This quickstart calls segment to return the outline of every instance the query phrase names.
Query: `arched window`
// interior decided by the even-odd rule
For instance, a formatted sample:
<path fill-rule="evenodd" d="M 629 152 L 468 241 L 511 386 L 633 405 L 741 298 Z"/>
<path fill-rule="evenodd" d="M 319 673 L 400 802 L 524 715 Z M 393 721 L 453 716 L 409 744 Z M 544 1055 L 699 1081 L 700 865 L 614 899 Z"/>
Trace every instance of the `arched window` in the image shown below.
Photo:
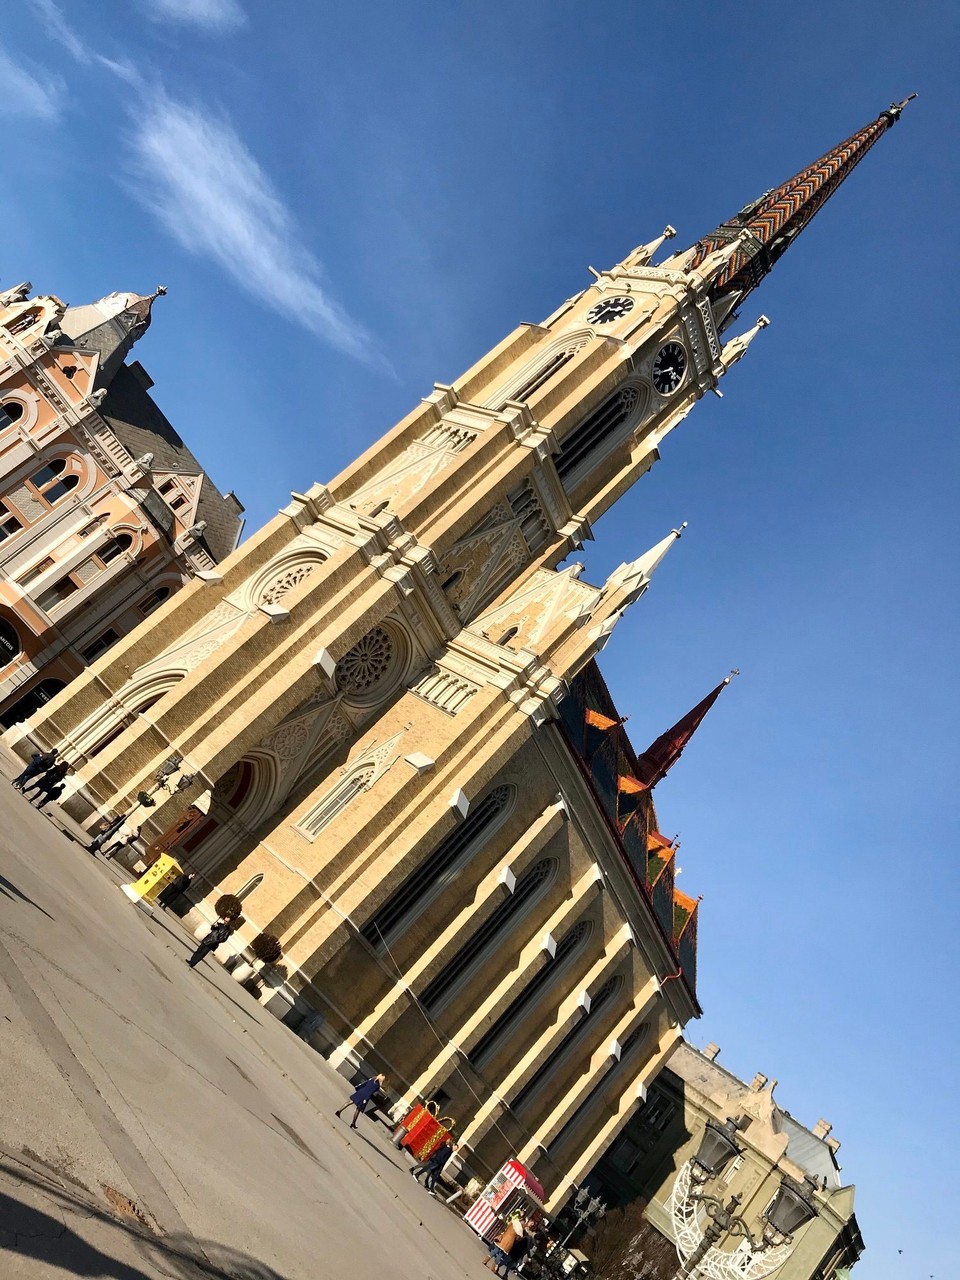
<path fill-rule="evenodd" d="M 235 895 L 238 899 L 243 900 L 253 892 L 262 882 L 264 878 L 263 873 L 258 873 L 251 878 L 239 889 Z"/>
<path fill-rule="evenodd" d="M 4 429 L 14 424 L 22 418 L 24 414 L 24 408 L 18 401 L 12 400 L 8 400 L 0 403 L 0 430 Z"/>
<path fill-rule="evenodd" d="M 311 841 L 344 810 L 355 797 L 369 786 L 375 771 L 375 763 L 367 762 L 342 778 L 335 788 L 331 791 L 296 824 L 296 828 Z"/>
<path fill-rule="evenodd" d="M 601 443 L 607 440 L 632 417 L 640 401 L 640 390 L 634 385 L 623 386 L 591 413 L 563 439 L 559 453 L 554 458 L 561 479 L 567 479 Z"/>
<path fill-rule="evenodd" d="M 501 942 L 519 917 L 544 893 L 556 875 L 558 863 L 554 857 L 542 860 L 527 870 L 516 884 L 514 891 L 506 901 L 487 918 L 422 992 L 420 1002 L 431 1013 L 438 1011 L 457 987 L 488 959 L 496 946 Z"/>
<path fill-rule="evenodd" d="M 58 458 L 53 460 L 30 477 L 30 482 L 48 504 L 53 505 L 78 485 L 80 481 L 79 475 L 70 473 L 64 475 L 67 459 Z"/>
<path fill-rule="evenodd" d="M 0 717 L 0 725 L 6 728 L 27 718 L 47 703 L 61 690 L 65 687 L 65 682 L 59 679 L 49 678 L 41 681 L 9 708 Z"/>
<path fill-rule="evenodd" d="M 504 1012 L 487 1030 L 469 1052 L 468 1057 L 475 1067 L 479 1068 L 492 1057 L 497 1049 L 528 1012 L 534 1008 L 547 987 L 555 980 L 586 942 L 593 930 L 592 921 L 579 921 L 563 937 L 557 945 L 556 952 L 528 983 Z"/>
<path fill-rule="evenodd" d="M 593 1105 L 596 1094 L 592 1091 L 579 1105 L 547 1147 L 548 1154 L 554 1152 L 561 1147 L 566 1138 L 577 1128 L 586 1112 Z M 646 1040 L 649 1032 L 649 1025 L 644 1023 L 628 1035 L 623 1042 L 619 1061 L 612 1070 L 619 1071 Z"/>
<path fill-rule="evenodd" d="M 129 550 L 133 544 L 133 538 L 129 534 L 123 533 L 110 538 L 96 551 L 96 555 L 104 564 L 108 564 Z"/>
<path fill-rule="evenodd" d="M 581 340 L 560 351 L 555 352 L 533 368 L 515 390 L 508 387 L 505 393 L 495 397 L 494 407 L 498 410 L 502 410 L 508 401 L 525 402 L 541 388 L 585 346 L 585 340 Z"/>
<path fill-rule="evenodd" d="M 590 1010 L 565 1036 L 534 1073 L 510 1104 L 512 1110 L 517 1110 L 530 1101 L 546 1082 L 564 1058 L 578 1046 L 596 1025 L 599 1013 L 619 992 L 623 984 L 623 976 L 615 975 L 604 983 L 592 998 Z"/>
<path fill-rule="evenodd" d="M 9 537 L 13 536 L 22 529 L 22 522 L 2 503 L 0 503 L 0 542 Z"/>
<path fill-rule="evenodd" d="M 485 843 L 506 818 L 516 793 L 514 786 L 501 784 L 495 787 L 473 806 L 466 817 L 387 899 L 360 931 L 368 943 L 381 949 L 397 936 L 436 898 L 468 861 Z"/>
<path fill-rule="evenodd" d="M 6 618 L 0 617 L 0 667 L 5 666 L 18 657 L 22 650 L 22 646 L 19 635 L 15 628 Z"/>

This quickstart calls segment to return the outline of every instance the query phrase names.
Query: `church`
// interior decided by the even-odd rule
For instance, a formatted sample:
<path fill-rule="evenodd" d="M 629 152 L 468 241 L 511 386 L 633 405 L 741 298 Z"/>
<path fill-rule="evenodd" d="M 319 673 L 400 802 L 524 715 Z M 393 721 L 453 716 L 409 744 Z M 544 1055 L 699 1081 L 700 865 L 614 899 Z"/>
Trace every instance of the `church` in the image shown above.
<path fill-rule="evenodd" d="M 901 115 L 901 102 L 691 246 L 651 265 L 673 231 L 634 250 L 538 324 L 521 324 L 451 385 L 440 385 L 338 477 L 309 487 L 220 564 L 203 571 L 4 741 L 20 754 L 56 745 L 77 770 L 67 812 L 89 826 L 104 812 L 130 813 L 203 882 L 207 917 L 221 892 L 242 896 L 248 936 L 267 930 L 281 939 L 289 1015 L 313 1018 L 312 1042 L 341 1070 L 384 1071 L 399 1100 L 434 1098 L 454 1121 L 465 1164 L 483 1179 L 513 1155 L 532 1167 L 557 1209 L 625 1128 L 699 1008 L 696 992 L 697 902 L 674 887 L 674 849 L 661 833 L 652 794 L 725 686 L 725 680 L 645 751 L 631 745 L 596 661 L 621 615 L 640 600 L 681 530 L 594 586 L 571 560 L 598 518 L 658 461 L 668 436 L 741 358 L 767 321 L 728 336 L 749 296 L 839 185 Z M 168 760 L 180 771 L 147 813 L 137 803 Z"/>

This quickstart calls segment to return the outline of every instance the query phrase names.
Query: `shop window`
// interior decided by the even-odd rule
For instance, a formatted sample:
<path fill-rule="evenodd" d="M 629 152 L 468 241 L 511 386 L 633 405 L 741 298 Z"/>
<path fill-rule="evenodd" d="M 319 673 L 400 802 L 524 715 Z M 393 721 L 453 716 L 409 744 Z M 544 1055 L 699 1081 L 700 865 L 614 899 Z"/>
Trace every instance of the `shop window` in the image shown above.
<path fill-rule="evenodd" d="M 48 504 L 53 505 L 64 497 L 80 483 L 80 475 L 65 472 L 67 460 L 62 458 L 53 460 L 37 472 L 30 478 L 30 482 Z"/>
<path fill-rule="evenodd" d="M 120 635 L 113 629 L 108 629 L 90 645 L 81 651 L 86 662 L 92 663 L 120 639 Z"/>
<path fill-rule="evenodd" d="M 61 690 L 65 687 L 65 681 L 51 678 L 43 680 L 4 712 L 0 717 L 0 726 L 7 728 L 27 718 L 47 703 Z"/>
<path fill-rule="evenodd" d="M 22 650 L 22 645 L 18 633 L 13 625 L 6 619 L 0 616 L 0 667 L 5 666 L 19 656 Z"/>
<path fill-rule="evenodd" d="M 21 530 L 23 526 L 20 520 L 2 503 L 0 503 L 0 541 L 12 536 Z"/>

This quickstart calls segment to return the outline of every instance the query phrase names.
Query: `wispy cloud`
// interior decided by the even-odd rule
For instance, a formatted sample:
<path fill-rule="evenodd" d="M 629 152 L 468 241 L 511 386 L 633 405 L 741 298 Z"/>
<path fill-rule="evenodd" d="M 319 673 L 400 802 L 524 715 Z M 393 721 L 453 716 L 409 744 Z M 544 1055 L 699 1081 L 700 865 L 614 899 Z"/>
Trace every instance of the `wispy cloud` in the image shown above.
<path fill-rule="evenodd" d="M 210 31 L 216 31 L 236 29 L 247 22 L 246 14 L 237 0 L 142 0 L 151 15 L 157 19 L 188 23 Z"/>
<path fill-rule="evenodd" d="M 268 307 L 342 351 L 369 364 L 389 369 L 387 361 L 377 352 L 373 337 L 334 301 L 324 284 L 321 264 L 304 243 L 293 216 L 228 119 L 174 100 L 130 62 L 110 59 L 93 50 L 68 23 L 55 0 L 31 0 L 51 38 L 61 44 L 78 64 L 105 68 L 137 90 L 137 103 L 133 112 L 131 193 L 177 242 L 190 253 L 213 261 L 259 304 Z M 244 16 L 233 0 L 149 0 L 155 9 L 208 25 L 234 9 Z M 36 114 L 41 114 L 42 99 L 38 96 Z M 9 81 L 0 60 L 0 74 Z"/>
<path fill-rule="evenodd" d="M 130 188 L 136 197 L 186 251 L 213 260 L 247 292 L 292 322 L 299 323 L 340 350 L 369 363 L 381 363 L 370 335 L 332 300 L 324 286 L 320 264 L 303 243 L 292 216 L 258 163 L 226 118 L 210 116 L 198 106 L 188 106 L 159 93 L 139 106 L 132 141 L 136 165 L 136 180 Z"/>
<path fill-rule="evenodd" d="M 63 82 L 54 73 L 38 67 L 31 69 L 20 59 L 14 59 L 0 46 L 0 81 L 3 85 L 3 91 L 0 95 L 0 113 L 10 115 L 52 121 L 58 117 L 63 93 Z"/>

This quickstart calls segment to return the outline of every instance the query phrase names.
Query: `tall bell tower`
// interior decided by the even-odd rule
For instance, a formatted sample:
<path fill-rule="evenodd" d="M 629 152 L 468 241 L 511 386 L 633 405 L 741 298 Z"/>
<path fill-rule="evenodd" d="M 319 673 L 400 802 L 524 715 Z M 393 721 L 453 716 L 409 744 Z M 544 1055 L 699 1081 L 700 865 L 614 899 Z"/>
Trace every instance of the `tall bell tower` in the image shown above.
<path fill-rule="evenodd" d="M 226 786 L 245 757 L 270 755 L 271 780 L 261 798 L 258 821 L 314 790 L 389 700 L 435 671 L 443 685 L 451 654 L 498 643 L 481 625 L 495 603 L 523 589 L 532 575 L 553 569 L 590 535 L 591 524 L 658 461 L 664 440 L 742 356 L 766 319 L 734 337 L 725 337 L 750 293 L 871 147 L 900 118 L 901 102 L 689 248 L 653 267 L 652 258 L 674 231 L 636 249 L 539 324 L 521 324 L 452 385 L 438 385 L 412 412 L 332 481 L 305 490 L 216 569 L 201 575 L 7 740 L 25 752 L 29 743 L 60 746 L 77 769 L 68 806 L 79 820 L 105 810 L 130 811 L 168 757 L 176 753 L 193 784 L 180 793 L 158 792 L 147 830 L 163 831 L 191 799 Z M 543 706 L 572 672 L 542 664 L 536 652 L 530 663 L 499 678 L 515 701 Z M 451 674 L 449 697 L 469 678 Z"/>

